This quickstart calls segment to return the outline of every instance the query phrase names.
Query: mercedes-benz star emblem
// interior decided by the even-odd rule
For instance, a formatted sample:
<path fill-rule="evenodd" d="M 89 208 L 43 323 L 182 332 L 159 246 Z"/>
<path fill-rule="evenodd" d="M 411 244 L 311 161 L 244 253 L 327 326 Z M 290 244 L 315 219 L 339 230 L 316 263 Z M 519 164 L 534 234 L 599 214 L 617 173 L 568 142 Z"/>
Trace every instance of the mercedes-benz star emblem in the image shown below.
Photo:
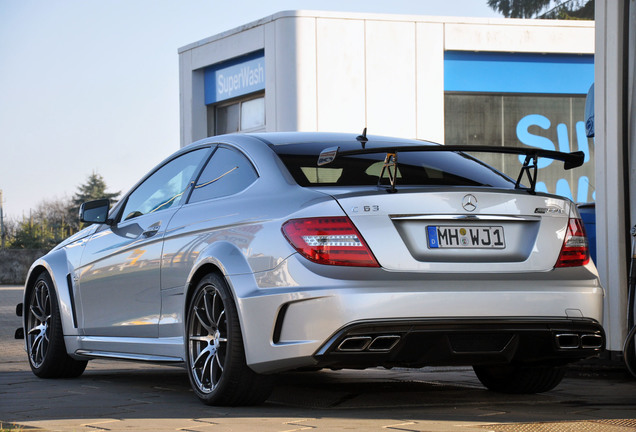
<path fill-rule="evenodd" d="M 471 212 L 475 210 L 477 206 L 477 201 L 476 197 L 470 194 L 469 194 L 463 197 L 462 204 L 463 207 L 466 211 Z"/>

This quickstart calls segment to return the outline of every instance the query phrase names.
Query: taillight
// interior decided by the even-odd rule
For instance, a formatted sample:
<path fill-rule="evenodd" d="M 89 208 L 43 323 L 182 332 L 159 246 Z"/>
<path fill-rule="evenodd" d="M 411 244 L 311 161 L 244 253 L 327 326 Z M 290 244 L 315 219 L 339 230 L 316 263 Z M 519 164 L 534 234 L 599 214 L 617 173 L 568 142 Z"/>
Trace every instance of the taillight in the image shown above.
<path fill-rule="evenodd" d="M 589 261 L 589 253 L 588 242 L 584 227 L 581 219 L 576 219 L 570 218 L 568 222 L 568 226 L 561 251 L 555 267 L 569 267 L 586 265 Z"/>
<path fill-rule="evenodd" d="M 282 230 L 287 239 L 296 250 L 306 258 L 316 263 L 332 265 L 372 267 L 379 267 L 379 265 L 358 231 L 347 217 L 317 217 L 315 218 L 294 219 L 286 222 L 282 225 Z"/>

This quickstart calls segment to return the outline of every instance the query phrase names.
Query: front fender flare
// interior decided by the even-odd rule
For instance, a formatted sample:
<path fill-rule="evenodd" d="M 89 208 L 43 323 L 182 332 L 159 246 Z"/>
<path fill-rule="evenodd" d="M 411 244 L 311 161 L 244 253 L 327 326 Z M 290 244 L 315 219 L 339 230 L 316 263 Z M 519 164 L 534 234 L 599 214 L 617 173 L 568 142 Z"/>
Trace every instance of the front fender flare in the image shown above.
<path fill-rule="evenodd" d="M 30 268 L 26 279 L 23 302 L 26 308 L 28 304 L 30 292 L 34 284 L 41 272 L 45 271 L 50 275 L 57 298 L 60 313 L 63 332 L 65 336 L 79 335 L 76 316 L 74 297 L 72 297 L 72 286 L 69 286 L 70 271 L 66 253 L 64 249 L 59 249 L 49 253 L 35 261 Z M 29 313 L 25 310 L 23 317 L 23 326 L 26 332 L 26 320 Z"/>

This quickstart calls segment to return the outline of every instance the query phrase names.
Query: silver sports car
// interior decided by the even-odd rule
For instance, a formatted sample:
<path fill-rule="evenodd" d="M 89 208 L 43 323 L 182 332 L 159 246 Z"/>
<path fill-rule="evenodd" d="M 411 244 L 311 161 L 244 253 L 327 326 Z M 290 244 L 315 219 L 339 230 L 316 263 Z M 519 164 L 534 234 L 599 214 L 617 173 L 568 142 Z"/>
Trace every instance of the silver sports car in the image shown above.
<path fill-rule="evenodd" d="M 513 393 L 543 392 L 556 387 L 563 377 L 565 364 L 596 355 L 605 348 L 605 336 L 601 326 L 603 291 L 588 252 L 587 239 L 576 206 L 564 198 L 535 191 L 538 158 L 547 157 L 563 162 L 566 170 L 582 164 L 582 154 L 518 148 L 444 146 L 418 141 L 364 135 L 311 133 L 235 134 L 204 139 L 179 150 L 151 171 L 111 209 L 106 199 L 83 204 L 79 218 L 92 224 L 53 249 L 31 267 L 25 287 L 23 322 L 26 348 L 33 373 L 44 378 L 81 376 L 89 359 L 106 358 L 185 364 L 195 394 L 206 404 L 229 405 L 256 404 L 268 398 L 277 372 L 299 369 L 390 367 L 421 367 L 429 365 L 472 365 L 480 381 L 491 390 Z M 514 180 L 468 154 L 468 150 L 519 154 L 524 161 L 518 178 Z"/>

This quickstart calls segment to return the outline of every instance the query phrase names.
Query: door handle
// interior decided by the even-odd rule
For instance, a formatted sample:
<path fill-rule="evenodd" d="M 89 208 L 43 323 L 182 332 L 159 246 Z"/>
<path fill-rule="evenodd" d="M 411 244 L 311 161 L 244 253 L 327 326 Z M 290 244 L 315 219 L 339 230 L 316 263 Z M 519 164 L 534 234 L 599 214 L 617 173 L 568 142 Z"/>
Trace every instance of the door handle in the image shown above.
<path fill-rule="evenodd" d="M 156 235 L 160 228 L 160 226 L 159 225 L 155 225 L 150 227 L 142 233 L 143 236 L 148 238 L 153 236 Z"/>

